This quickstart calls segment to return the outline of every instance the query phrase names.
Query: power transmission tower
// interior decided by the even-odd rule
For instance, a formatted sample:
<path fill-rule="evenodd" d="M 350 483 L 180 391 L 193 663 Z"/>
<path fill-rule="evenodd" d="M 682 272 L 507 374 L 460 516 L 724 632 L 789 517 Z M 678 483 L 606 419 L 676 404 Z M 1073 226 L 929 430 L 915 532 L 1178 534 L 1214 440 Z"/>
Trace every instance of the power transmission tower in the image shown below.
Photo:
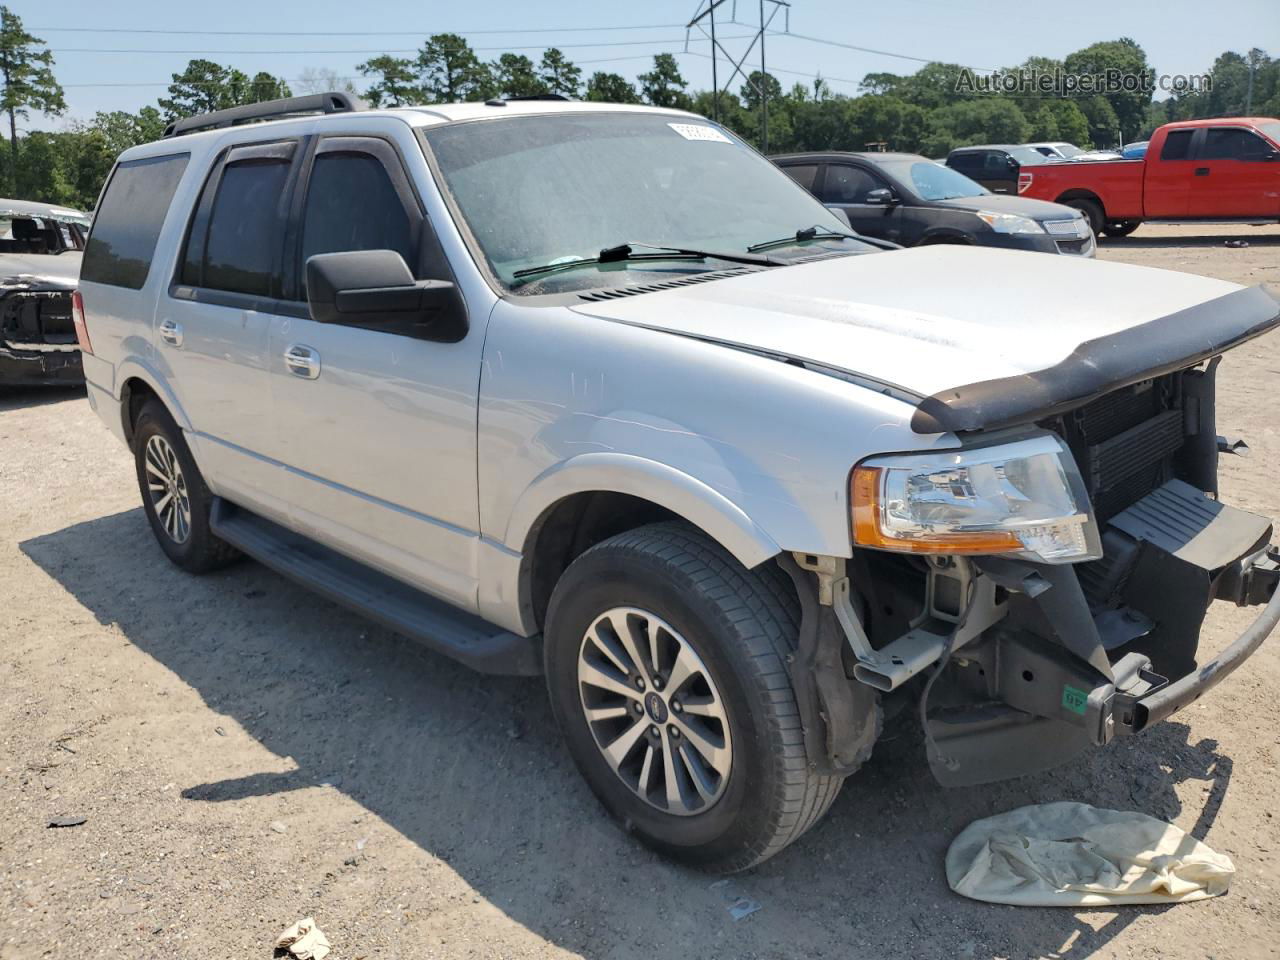
<path fill-rule="evenodd" d="M 737 20 L 737 0 L 700 0 L 694 16 L 686 27 L 686 50 L 688 49 L 689 31 L 697 29 L 711 44 L 713 91 L 712 111 L 714 120 L 719 121 L 720 92 L 726 91 L 739 75 L 756 91 L 761 103 L 761 143 L 763 152 L 768 152 L 768 107 L 769 89 L 766 65 L 766 35 L 780 11 L 784 18 L 784 32 L 789 32 L 789 17 L 791 4 L 785 0 L 758 0 L 759 26 L 741 56 L 734 56 L 716 36 L 717 10 L 727 3 L 731 4 L 728 22 L 740 26 L 751 26 Z M 760 83 L 742 69 L 758 42 L 760 49 Z M 722 54 L 733 68 L 722 88 L 718 79 L 718 60 Z"/>

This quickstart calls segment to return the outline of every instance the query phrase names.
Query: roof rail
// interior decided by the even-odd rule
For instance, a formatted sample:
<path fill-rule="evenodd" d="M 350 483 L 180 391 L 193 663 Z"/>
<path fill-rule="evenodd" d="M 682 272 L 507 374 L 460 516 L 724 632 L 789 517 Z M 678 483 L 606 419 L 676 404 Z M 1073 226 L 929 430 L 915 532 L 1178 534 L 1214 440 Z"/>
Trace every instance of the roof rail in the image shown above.
<path fill-rule="evenodd" d="M 232 126 L 239 123 L 315 113 L 325 114 L 358 111 L 368 109 L 364 101 L 349 93 L 336 91 L 326 93 L 279 99 L 243 105 L 177 120 L 169 124 L 161 135 L 164 139 L 198 131 Z"/>
<path fill-rule="evenodd" d="M 499 98 L 510 102 L 527 101 L 571 101 L 572 98 L 560 93 L 543 93 L 535 94 L 507 96 Z"/>

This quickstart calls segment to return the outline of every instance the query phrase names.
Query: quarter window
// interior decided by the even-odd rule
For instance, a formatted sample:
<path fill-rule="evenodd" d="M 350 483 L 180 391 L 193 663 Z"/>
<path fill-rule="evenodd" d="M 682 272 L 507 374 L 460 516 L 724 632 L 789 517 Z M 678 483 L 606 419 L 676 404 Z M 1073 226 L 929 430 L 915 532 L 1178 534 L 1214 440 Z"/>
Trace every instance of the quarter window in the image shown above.
<path fill-rule="evenodd" d="M 817 165 L 810 164 L 806 165 L 787 165 L 782 168 L 790 177 L 807 190 L 812 191 L 818 167 Z"/>
<path fill-rule="evenodd" d="M 88 244 L 83 257 L 81 276 L 83 280 L 139 290 L 145 283 L 161 229 L 171 201 L 188 163 L 189 155 L 181 154 L 127 161 L 117 165 L 97 210 Z"/>

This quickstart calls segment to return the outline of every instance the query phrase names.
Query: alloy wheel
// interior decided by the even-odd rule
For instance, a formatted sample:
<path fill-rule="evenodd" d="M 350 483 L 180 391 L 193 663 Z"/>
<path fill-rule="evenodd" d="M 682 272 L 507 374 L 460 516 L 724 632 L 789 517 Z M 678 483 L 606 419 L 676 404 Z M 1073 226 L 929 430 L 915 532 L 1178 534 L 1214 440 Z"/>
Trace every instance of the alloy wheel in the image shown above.
<path fill-rule="evenodd" d="M 181 544 L 186 542 L 191 532 L 191 510 L 186 481 L 175 452 L 170 444 L 162 435 L 156 434 L 147 439 L 144 452 L 147 487 L 154 513 L 168 536 L 176 543 Z"/>
<path fill-rule="evenodd" d="M 598 617 L 583 636 L 577 667 L 581 704 L 586 720 L 602 756 L 624 784 L 648 804 L 669 814 L 685 816 L 703 813 L 722 797 L 731 774 L 733 756 L 729 724 L 723 700 L 707 667 L 687 639 L 657 615 L 635 607 L 615 607 Z"/>

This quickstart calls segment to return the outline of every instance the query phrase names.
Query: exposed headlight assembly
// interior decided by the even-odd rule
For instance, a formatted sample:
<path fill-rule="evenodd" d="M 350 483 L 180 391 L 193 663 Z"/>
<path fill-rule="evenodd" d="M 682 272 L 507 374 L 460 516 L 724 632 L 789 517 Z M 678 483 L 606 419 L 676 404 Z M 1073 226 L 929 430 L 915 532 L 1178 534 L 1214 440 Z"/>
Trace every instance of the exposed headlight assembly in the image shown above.
<path fill-rule="evenodd" d="M 917 553 L 1013 555 L 1037 562 L 1068 563 L 1101 557 L 1100 538 L 1084 486 L 1071 454 L 1055 436 L 1045 433 L 1020 441 L 981 448 L 879 457 L 862 462 L 851 474 L 851 500 L 855 543 L 861 546 Z"/>
<path fill-rule="evenodd" d="M 978 211 L 975 215 L 989 225 L 995 232 L 1009 234 L 1041 234 L 1045 232 L 1040 223 L 1030 218 L 1013 214 L 988 211 Z"/>

